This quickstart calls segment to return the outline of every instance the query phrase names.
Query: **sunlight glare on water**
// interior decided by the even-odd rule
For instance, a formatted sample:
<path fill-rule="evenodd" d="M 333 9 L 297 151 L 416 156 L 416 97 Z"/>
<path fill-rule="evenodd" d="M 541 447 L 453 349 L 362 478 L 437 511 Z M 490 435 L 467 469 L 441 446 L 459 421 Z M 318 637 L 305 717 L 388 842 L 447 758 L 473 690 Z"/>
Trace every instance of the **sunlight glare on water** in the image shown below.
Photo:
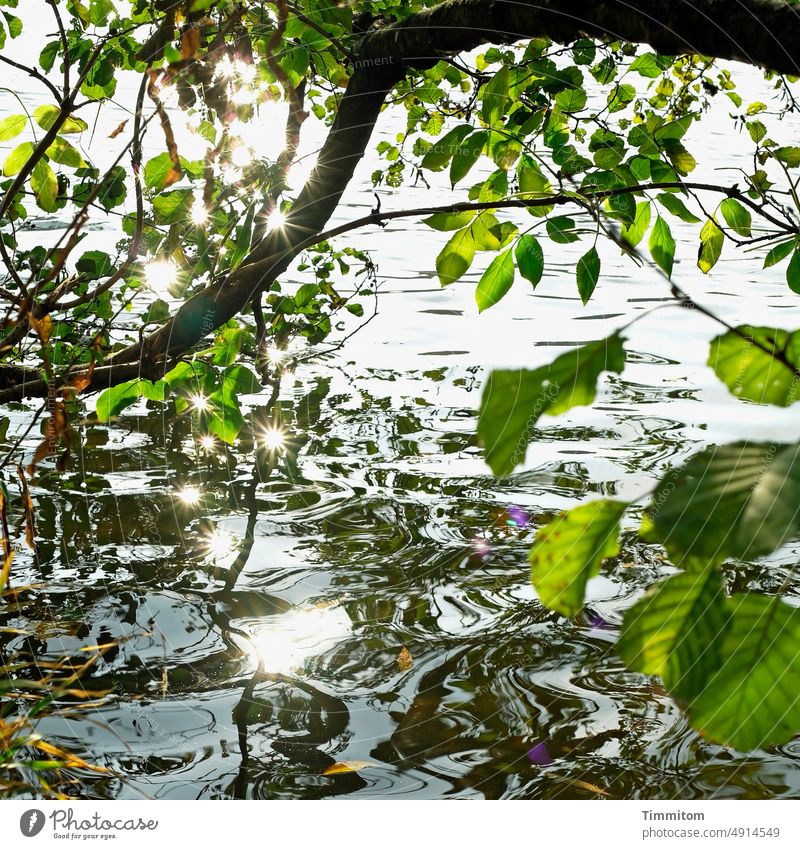
<path fill-rule="evenodd" d="M 266 672 L 289 673 L 302 667 L 306 660 L 322 654 L 352 634 L 352 623 L 345 610 L 334 602 L 333 604 L 293 610 L 283 615 L 275 622 L 254 631 L 251 638 L 254 649 Z"/>

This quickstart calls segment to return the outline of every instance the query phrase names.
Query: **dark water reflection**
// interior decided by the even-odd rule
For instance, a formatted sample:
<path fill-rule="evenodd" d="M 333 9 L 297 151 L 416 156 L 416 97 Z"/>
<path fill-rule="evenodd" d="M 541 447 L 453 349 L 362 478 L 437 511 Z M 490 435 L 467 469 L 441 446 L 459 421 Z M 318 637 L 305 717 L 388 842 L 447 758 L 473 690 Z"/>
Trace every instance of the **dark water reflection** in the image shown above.
<path fill-rule="evenodd" d="M 621 554 L 590 586 L 590 604 L 578 620 L 569 623 L 540 607 L 528 583 L 525 554 L 535 528 L 578 499 L 621 493 L 627 476 L 645 476 L 687 452 L 684 426 L 661 415 L 673 392 L 691 398 L 687 388 L 614 380 L 594 413 L 543 429 L 522 473 L 498 482 L 485 476 L 473 434 L 479 384 L 474 368 L 447 372 L 453 404 L 426 402 L 443 383 L 441 370 L 379 375 L 316 363 L 284 379 L 279 414 L 300 453 L 297 464 L 271 458 L 248 445 L 207 453 L 196 446 L 189 421 L 131 414 L 112 427 L 86 423 L 84 446 L 72 469 L 61 475 L 43 467 L 34 487 L 41 540 L 38 559 L 15 563 L 15 581 L 37 585 L 1 623 L 29 633 L 1 636 L 2 659 L 78 657 L 86 647 L 114 642 L 87 679 L 93 688 L 113 691 L 98 708 L 66 718 L 44 718 L 38 730 L 114 771 L 114 777 L 77 774 L 80 794 L 97 798 L 293 798 L 354 797 L 619 798 L 798 797 L 800 746 L 743 755 L 699 739 L 656 681 L 625 671 L 613 648 L 623 609 L 669 568 L 658 551 L 627 531 Z M 770 563 L 729 570 L 731 587 L 777 589 L 796 557 L 786 548 Z M 367 762 L 357 773 L 322 775 L 336 761 Z M 175 492 L 193 485 L 201 492 L 198 505 L 183 504 Z M 256 421 L 271 416 L 267 392 L 252 408 Z M 413 656 L 412 664 L 398 662 L 404 646 Z"/>

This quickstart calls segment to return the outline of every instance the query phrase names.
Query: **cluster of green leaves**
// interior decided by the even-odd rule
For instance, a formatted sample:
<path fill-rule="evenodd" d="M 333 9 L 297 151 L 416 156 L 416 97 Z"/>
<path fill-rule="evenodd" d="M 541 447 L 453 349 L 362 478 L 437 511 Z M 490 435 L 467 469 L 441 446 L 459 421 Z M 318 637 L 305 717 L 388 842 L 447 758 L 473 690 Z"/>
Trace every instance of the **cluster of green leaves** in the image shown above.
<path fill-rule="evenodd" d="M 485 176 L 468 188 L 465 203 L 484 204 L 478 214 L 466 210 L 432 216 L 425 222 L 436 230 L 452 233 L 435 263 L 443 287 L 465 276 L 479 252 L 497 253 L 479 279 L 475 295 L 479 311 L 495 305 L 512 287 L 517 273 L 534 288 L 543 276 L 545 239 L 557 246 L 578 241 L 586 233 L 593 243 L 574 264 L 578 294 L 585 304 L 592 296 L 602 272 L 597 246 L 601 220 L 618 225 L 618 242 L 628 251 L 644 242 L 653 261 L 668 277 L 672 276 L 676 245 L 669 218 L 699 226 L 698 267 L 707 274 L 719 260 L 725 242 L 776 244 L 765 259 L 769 266 L 792 254 L 793 261 L 787 274 L 790 286 L 800 291 L 800 255 L 795 250 L 797 225 L 792 217 L 760 220 L 758 238 L 754 232 L 753 215 L 763 204 L 776 205 L 770 196 L 776 171 L 792 183 L 791 169 L 800 166 L 800 149 L 777 145 L 757 116 L 767 109 L 762 102 L 745 107 L 727 70 L 714 70 L 696 57 L 667 57 L 619 41 L 601 46 L 583 38 L 567 50 L 535 38 L 520 49 L 491 48 L 477 58 L 477 74 L 447 61 L 397 87 L 408 113 L 407 131 L 398 134 L 395 144 L 382 140 L 377 150 L 390 164 L 387 170 L 374 172 L 373 180 L 397 187 L 405 178 L 424 179 L 425 173 L 447 171 L 454 189 L 480 166 Z M 697 164 L 683 139 L 712 97 L 722 92 L 740 113 L 735 116 L 754 142 L 754 170 L 743 175 L 746 186 L 708 204 L 684 186 Z M 499 218 L 502 201 L 524 203 L 533 220 L 527 228 Z"/>
<path fill-rule="evenodd" d="M 768 555 L 800 532 L 800 445 L 738 443 L 710 446 L 666 474 L 649 497 L 640 534 L 643 543 L 662 545 L 678 572 L 662 581 L 625 613 L 618 651 L 631 670 L 660 677 L 671 694 L 686 708 L 692 725 L 713 739 L 745 750 L 783 742 L 800 730 L 800 610 L 779 598 L 750 593 L 727 595 L 722 567 L 727 561 L 747 561 Z M 622 372 L 625 362 L 624 339 L 617 335 L 570 351 L 538 370 L 492 371 L 483 393 L 478 429 L 488 463 L 496 474 L 507 474 L 522 462 L 541 414 L 557 414 L 594 401 L 599 377 L 605 372 Z M 619 554 L 621 520 L 631 504 L 603 498 L 585 503 L 557 516 L 538 531 L 530 553 L 533 584 L 543 605 L 570 618 L 582 609 L 588 580 L 599 573 L 602 562 Z M 708 363 L 736 398 L 784 407 L 800 400 L 800 333 L 744 325 L 713 339 Z"/>
<path fill-rule="evenodd" d="M 67 313 L 51 302 L 47 305 L 52 317 L 46 343 L 28 348 L 27 356 L 59 368 L 102 359 L 109 350 L 135 340 L 141 329 L 167 322 L 177 303 L 238 268 L 264 233 L 263 209 L 290 207 L 284 166 L 245 146 L 240 129 L 259 115 L 260 106 L 278 100 L 305 79 L 305 105 L 318 119 L 331 123 L 350 72 L 338 41 L 349 36 L 357 9 L 310 2 L 300 15 L 290 15 L 277 52 L 271 43 L 277 23 L 269 3 L 247 4 L 217 0 L 165 4 L 139 0 L 123 7 L 108 0 L 56 1 L 65 29 L 40 49 L 32 74 L 52 81 L 47 101 L 19 99 L 19 111 L 0 120 L 0 142 L 12 142 L 3 162 L 2 194 L 17 187 L 1 234 L 15 269 L 1 280 L 6 289 L 22 298 L 18 276 L 43 302 L 58 295 L 71 306 Z M 362 295 L 374 294 L 375 270 L 367 254 L 351 246 L 337 248 L 324 244 L 307 251 L 300 269 L 307 281 L 291 288 L 275 282 L 266 299 L 268 330 L 279 347 L 296 334 L 318 343 L 335 327 L 337 314 L 363 315 Z M 138 146 L 133 118 L 119 125 L 102 144 L 120 152 L 118 162 L 105 172 L 89 161 L 93 144 L 98 144 L 97 124 L 90 133 L 82 111 L 121 96 L 116 87 L 125 73 L 141 75 L 148 71 L 157 96 L 165 100 L 174 93 L 180 110 L 170 110 L 172 128 L 165 128 L 164 150 L 140 163 L 138 179 L 129 166 Z M 17 238 L 20 223 L 43 214 L 75 214 L 75 240 L 28 248 Z M 120 217 L 124 237 L 111 249 L 74 250 L 85 237 L 83 213 L 90 218 L 110 212 Z M 157 142 L 163 122 L 146 94 L 141 130 Z M 100 412 L 149 392 L 144 384 L 113 391 L 114 403 L 105 398 Z M 204 158 L 188 158 L 181 153 L 181 133 L 192 132 L 207 150 Z M 19 37 L 24 23 L 5 9 L 0 11 L 1 39 Z M 355 278 L 356 295 L 343 297 L 338 290 L 349 274 Z M 59 130 L 45 151 L 40 147 L 42 136 L 56 124 Z M 58 93 L 69 81 L 73 89 L 69 109 Z M 174 271 L 154 282 L 151 265 Z M 245 315 L 234 322 L 243 333 L 253 326 Z M 6 324 L 1 335 L 15 334 L 14 322 Z M 0 7 L 16 7 L 16 0 L 1 0 Z M 16 348 L 9 344 L 5 355 L 17 356 Z M 283 140 L 283 127 L 274 127 L 277 138 Z M 132 116 L 137 103 L 124 104 Z"/>
<path fill-rule="evenodd" d="M 253 341 L 251 333 L 232 320 L 217 336 L 213 345 L 190 360 L 180 362 L 160 380 L 135 379 L 112 387 L 102 393 L 97 400 L 97 416 L 102 421 L 107 421 L 141 399 L 165 403 L 171 402 L 175 413 L 195 415 L 198 436 L 213 435 L 228 444 L 233 444 L 245 424 L 245 420 L 240 404 L 240 397 L 260 392 L 262 388 L 261 380 L 246 366 L 236 361 L 244 349 L 252 349 Z"/>

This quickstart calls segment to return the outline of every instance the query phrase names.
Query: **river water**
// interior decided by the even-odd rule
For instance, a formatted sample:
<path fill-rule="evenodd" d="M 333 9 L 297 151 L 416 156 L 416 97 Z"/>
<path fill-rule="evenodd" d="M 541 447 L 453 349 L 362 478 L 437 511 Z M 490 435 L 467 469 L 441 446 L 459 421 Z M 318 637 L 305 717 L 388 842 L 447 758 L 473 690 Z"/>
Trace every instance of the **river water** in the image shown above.
<path fill-rule="evenodd" d="M 572 623 L 542 609 L 529 583 L 526 554 L 536 529 L 562 509 L 601 495 L 642 500 L 666 469 L 706 445 L 744 439 L 797 440 L 800 413 L 736 402 L 705 365 L 709 341 L 719 330 L 704 317 L 664 308 L 630 328 L 626 372 L 604 380 L 595 405 L 541 423 L 523 466 L 505 480 L 491 478 L 474 436 L 481 388 L 490 366 L 539 366 L 575 344 L 602 337 L 668 297 L 667 285 L 650 267 L 639 268 L 602 244 L 603 274 L 592 302 L 582 308 L 574 281 L 574 264 L 587 245 L 546 246 L 546 275 L 535 293 L 519 281 L 501 304 L 478 317 L 473 290 L 488 257 L 461 282 L 442 290 L 433 269 L 443 237 L 411 219 L 359 234 L 353 241 L 378 260 L 380 289 L 377 316 L 336 351 L 327 343 L 283 378 L 279 402 L 284 428 L 299 452 L 296 470 L 280 462 L 267 478 L 245 440 L 233 449 L 199 450 L 188 423 L 136 406 L 111 425 L 80 423 L 81 445 L 66 473 L 43 464 L 32 487 L 39 532 L 39 562 L 21 550 L 14 565 L 15 582 L 34 585 L 20 611 L 0 616 L 0 623 L 28 633 L 0 636 L 4 659 L 77 657 L 87 647 L 113 642 L 86 679 L 93 688 L 113 690 L 98 706 L 40 720 L 38 731 L 113 773 L 100 776 L 75 769 L 76 792 L 92 798 L 442 798 L 797 798 L 800 794 L 800 739 L 779 748 L 745 754 L 709 743 L 696 734 L 656 680 L 628 672 L 613 651 L 622 614 L 652 582 L 671 571 L 657 547 L 637 541 L 632 513 L 621 552 L 589 586 L 586 611 Z M 678 245 L 674 277 L 692 295 L 730 321 L 797 328 L 800 310 L 779 269 L 762 272 L 760 260 L 727 251 L 709 279 L 696 270 L 697 231 L 670 220 Z M 720 104 L 689 138 L 702 177 L 736 180 L 718 169 L 747 164 L 748 146 Z M 788 543 L 767 561 L 728 568 L 731 589 L 777 590 L 798 559 L 798 543 Z M 371 161 L 362 164 L 335 221 L 356 218 L 372 207 Z M 381 193 L 384 210 L 453 200 L 443 180 L 430 187 Z M 117 237 L 116 221 L 96 219 L 87 249 Z M 11 409 L 6 445 L 26 423 L 32 404 Z M 236 582 L 226 588 L 224 576 L 248 540 L 253 535 Z M 763 100 L 770 92 L 755 72 L 739 68 L 739 75 Z M 200 491 L 200 503 L 186 506 L 175 493 L 191 485 Z M 360 762 L 358 771 L 322 775 L 334 762 Z M 255 417 L 267 409 L 267 392 L 247 400 Z M 0 92 L 0 116 L 17 110 L 12 95 Z M 384 115 L 377 135 L 392 139 L 397 125 Z M 35 96 L 32 82 L 14 82 L 22 99 Z M 284 279 L 288 289 L 305 278 L 291 270 Z M 785 122 L 779 130 L 796 139 L 797 122 Z M 789 578 L 789 601 L 797 600 L 800 583 Z M 111 128 L 120 120 L 112 106 L 103 120 Z M 304 141 L 312 152 L 319 128 Z M 29 456 L 40 437 L 24 442 Z M 147 142 L 159 153 L 157 132 Z M 355 318 L 332 341 L 355 328 Z M 51 238 L 31 230 L 25 239 Z"/>

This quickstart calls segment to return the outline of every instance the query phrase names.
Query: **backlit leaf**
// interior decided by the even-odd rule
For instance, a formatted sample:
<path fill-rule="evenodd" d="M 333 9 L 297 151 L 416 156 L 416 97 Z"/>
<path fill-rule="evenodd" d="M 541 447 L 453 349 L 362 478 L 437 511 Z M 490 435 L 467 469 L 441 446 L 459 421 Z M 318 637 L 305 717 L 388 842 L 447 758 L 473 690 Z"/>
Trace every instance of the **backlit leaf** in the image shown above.
<path fill-rule="evenodd" d="M 40 105 L 33 113 L 33 118 L 40 127 L 45 130 L 49 130 L 60 116 L 61 112 L 61 108 L 53 105 Z M 85 131 L 88 127 L 87 123 L 82 119 L 73 115 L 68 116 L 59 130 L 59 134 L 70 134 L 79 133 Z"/>
<path fill-rule="evenodd" d="M 800 369 L 800 333 L 765 327 L 753 327 L 745 325 L 736 328 L 737 332 L 729 331 L 712 340 L 709 354 L 708 363 L 718 377 L 736 397 L 758 403 L 787 407 L 797 401 L 800 396 L 800 381 L 790 368 L 768 352 L 780 353 L 791 363 Z"/>
<path fill-rule="evenodd" d="M 659 675 L 672 693 L 687 698 L 701 691 L 712 671 L 720 667 L 720 647 L 728 625 L 728 614 L 722 577 L 716 569 L 708 567 L 699 571 L 676 574 L 663 581 L 625 612 L 623 625 L 616 650 L 630 669 L 650 675 Z"/>
<path fill-rule="evenodd" d="M 519 239 L 515 247 L 515 257 L 518 268 L 523 277 L 529 281 L 534 288 L 539 284 L 543 273 L 544 261 L 543 251 L 540 244 L 536 238 L 528 234 L 524 234 Z"/>
<path fill-rule="evenodd" d="M 721 203 L 720 208 L 724 218 L 730 229 L 739 235 L 745 237 L 750 237 L 751 233 L 751 229 L 752 217 L 750 213 L 739 201 L 734 198 L 727 198 Z"/>
<path fill-rule="evenodd" d="M 623 501 L 599 500 L 584 504 L 562 514 L 538 531 L 529 556 L 532 572 L 532 581 L 541 602 L 547 607 L 569 617 L 573 616 L 583 607 L 586 585 L 589 579 L 598 573 L 602 561 L 617 554 L 620 520 L 627 506 Z"/>
<path fill-rule="evenodd" d="M 4 142 L 16 137 L 25 129 L 27 122 L 26 116 L 22 115 L 11 115 L 0 121 L 0 142 Z"/>
<path fill-rule="evenodd" d="M 592 404 L 596 395 L 598 378 L 605 371 L 622 372 L 625 361 L 622 336 L 615 334 L 608 338 L 586 344 L 559 356 L 553 363 L 534 370 L 495 370 L 491 372 L 483 390 L 478 421 L 478 436 L 484 448 L 486 461 L 497 476 L 507 474 L 524 461 L 528 445 L 534 435 L 536 425 L 542 414 L 558 415 L 576 406 Z"/>
<path fill-rule="evenodd" d="M 654 261 L 666 273 L 667 277 L 671 277 L 674 260 L 675 248 L 675 243 L 668 225 L 664 219 L 659 214 L 652 229 L 649 241 L 649 248 Z"/>
<path fill-rule="evenodd" d="M 730 557 L 746 560 L 769 554 L 797 532 L 800 515 L 800 445 L 741 443 L 712 446 L 692 456 L 684 466 L 668 472 L 656 487 L 648 510 L 654 534 L 664 545 L 672 560 L 678 564 L 692 559 L 719 563 Z"/>
<path fill-rule="evenodd" d="M 476 247 L 471 225 L 456 232 L 446 244 L 436 259 L 436 269 L 442 286 L 448 285 L 459 279 L 469 268 L 475 256 Z"/>
<path fill-rule="evenodd" d="M 515 275 L 514 260 L 510 249 L 495 257 L 482 276 L 476 290 L 476 301 L 480 312 L 493 306 L 506 294 L 513 284 Z"/>
<path fill-rule="evenodd" d="M 700 234 L 700 246 L 697 265 L 703 273 L 707 274 L 711 270 L 718 260 L 721 254 L 724 241 L 724 235 L 714 219 L 709 218 L 703 227 Z"/>
<path fill-rule="evenodd" d="M 779 600 L 754 593 L 734 595 L 728 602 L 730 625 L 722 646 L 722 664 L 714 672 L 703 691 L 689 703 L 689 714 L 693 726 L 715 741 L 746 751 L 787 742 L 795 735 L 800 725 L 800 610 Z"/>
<path fill-rule="evenodd" d="M 589 301 L 595 288 L 599 278 L 600 268 L 600 259 L 595 247 L 592 247 L 586 254 L 579 259 L 576 268 L 576 274 L 578 290 L 582 301 L 585 304 Z"/>

